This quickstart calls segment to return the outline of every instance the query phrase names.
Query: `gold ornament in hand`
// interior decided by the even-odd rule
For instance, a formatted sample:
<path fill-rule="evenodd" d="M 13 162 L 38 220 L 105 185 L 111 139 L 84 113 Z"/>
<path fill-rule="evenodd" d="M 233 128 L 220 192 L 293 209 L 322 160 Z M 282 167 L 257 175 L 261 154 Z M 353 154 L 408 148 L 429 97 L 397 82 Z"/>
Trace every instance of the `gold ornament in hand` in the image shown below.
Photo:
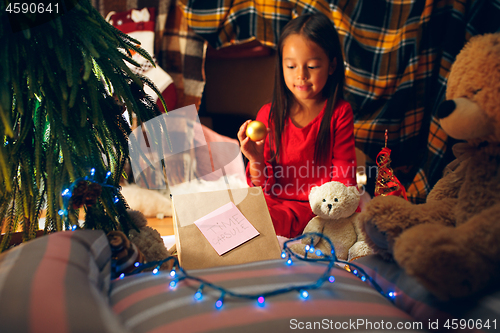
<path fill-rule="evenodd" d="M 259 141 L 265 138 L 267 134 L 267 129 L 264 123 L 263 123 L 259 121 L 253 121 L 248 124 L 246 131 L 246 135 L 254 142 Z"/>

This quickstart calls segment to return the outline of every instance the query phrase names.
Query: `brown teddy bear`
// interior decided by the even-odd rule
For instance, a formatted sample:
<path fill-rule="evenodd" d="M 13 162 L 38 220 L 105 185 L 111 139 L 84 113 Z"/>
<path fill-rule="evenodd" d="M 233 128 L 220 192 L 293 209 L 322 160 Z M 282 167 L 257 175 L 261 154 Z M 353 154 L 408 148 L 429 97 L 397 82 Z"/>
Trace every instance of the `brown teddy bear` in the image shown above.
<path fill-rule="evenodd" d="M 116 278 L 122 273 L 130 273 L 136 269 L 135 263 L 146 263 L 160 261 L 169 257 L 171 254 L 165 247 L 163 240 L 159 232 L 147 225 L 147 220 L 141 212 L 129 209 L 128 213 L 132 220 L 138 231 L 132 229 L 129 233 L 129 238 L 121 231 L 112 231 L 107 234 L 112 252 L 112 277 Z M 169 260 L 161 265 L 160 270 L 171 270 L 173 266 L 173 261 Z M 143 271 L 151 271 L 156 267 L 151 267 Z"/>
<path fill-rule="evenodd" d="M 136 246 L 132 244 L 122 231 L 110 231 L 107 235 L 112 254 L 112 278 L 116 278 L 123 274 L 131 273 L 136 267 L 136 263 L 142 264 L 145 261 L 144 256 Z"/>
<path fill-rule="evenodd" d="M 372 248 L 386 258 L 392 257 L 410 275 L 414 276 L 430 291 L 443 300 L 469 296 L 484 290 L 500 279 L 500 33 L 473 37 L 457 56 L 449 75 L 445 101 L 437 111 L 441 126 L 448 135 L 467 142 L 454 145 L 453 151 L 457 159 L 447 166 L 444 177 L 438 181 L 428 196 L 425 204 L 414 205 L 398 197 L 375 197 L 359 216 L 367 241 Z"/>
<path fill-rule="evenodd" d="M 134 229 L 130 230 L 129 236 L 130 240 L 144 255 L 146 261 L 149 262 L 162 260 L 170 256 L 169 252 L 166 248 L 159 232 L 151 227 L 147 225 L 147 219 L 141 212 L 133 210 L 127 210 L 134 224 L 139 230 L 139 232 Z"/>

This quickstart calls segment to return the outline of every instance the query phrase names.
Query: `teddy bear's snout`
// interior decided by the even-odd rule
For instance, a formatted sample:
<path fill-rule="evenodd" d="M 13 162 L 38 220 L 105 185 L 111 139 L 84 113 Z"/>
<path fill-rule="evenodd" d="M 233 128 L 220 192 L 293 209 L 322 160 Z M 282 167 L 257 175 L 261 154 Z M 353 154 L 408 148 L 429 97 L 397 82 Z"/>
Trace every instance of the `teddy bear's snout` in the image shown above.
<path fill-rule="evenodd" d="M 438 118 L 441 119 L 448 117 L 456 108 L 456 103 L 452 100 L 447 100 L 440 104 L 437 114 Z"/>
<path fill-rule="evenodd" d="M 333 204 L 328 204 L 327 206 L 329 210 L 331 210 L 333 206 L 331 205 Z"/>

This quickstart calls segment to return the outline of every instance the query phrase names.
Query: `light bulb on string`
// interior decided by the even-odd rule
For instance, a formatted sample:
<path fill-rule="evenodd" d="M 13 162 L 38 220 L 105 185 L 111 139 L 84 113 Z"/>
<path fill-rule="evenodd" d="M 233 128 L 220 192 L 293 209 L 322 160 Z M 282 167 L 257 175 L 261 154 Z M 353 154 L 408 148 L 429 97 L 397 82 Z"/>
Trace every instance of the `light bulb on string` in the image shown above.
<path fill-rule="evenodd" d="M 218 310 L 222 308 L 223 304 L 223 300 L 225 295 L 224 291 L 221 295 L 221 297 L 216 301 L 215 306 L 217 310 L 218 308 Z"/>
<path fill-rule="evenodd" d="M 203 297 L 202 290 L 203 292 L 204 284 L 201 284 L 200 286 L 194 295 L 195 300 L 200 301 Z"/>
<path fill-rule="evenodd" d="M 197 291 L 194 295 L 195 300 L 199 301 L 201 300 L 203 296 L 201 292 L 199 291 Z"/>
<path fill-rule="evenodd" d="M 257 303 L 259 307 L 264 307 L 265 303 L 265 299 L 264 296 L 260 296 L 259 298 L 258 296 Z"/>

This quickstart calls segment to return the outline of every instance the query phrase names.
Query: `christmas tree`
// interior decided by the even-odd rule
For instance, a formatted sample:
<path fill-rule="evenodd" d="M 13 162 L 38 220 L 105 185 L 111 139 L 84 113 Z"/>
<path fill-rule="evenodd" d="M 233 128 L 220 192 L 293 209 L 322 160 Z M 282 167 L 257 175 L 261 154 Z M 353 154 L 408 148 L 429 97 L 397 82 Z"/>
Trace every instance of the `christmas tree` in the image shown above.
<path fill-rule="evenodd" d="M 128 156 L 128 136 L 132 130 L 122 114 L 125 109 L 135 113 L 139 124 L 158 115 L 159 111 L 155 103 L 143 90 L 144 84 L 148 85 L 161 97 L 160 93 L 147 78 L 133 74 L 125 62 L 136 64 L 131 58 L 130 50 L 140 53 L 153 63 L 151 58 L 142 48 L 135 46 L 139 43 L 108 24 L 87 0 L 73 0 L 27 3 L 16 3 L 0 0 L 0 133 L 2 140 L 0 146 L 0 219 L 5 235 L 0 246 L 1 251 L 8 246 L 11 233 L 21 228 L 24 240 L 33 239 L 38 229 L 38 220 L 42 209 L 46 209 L 45 232 L 65 230 L 77 225 L 79 210 L 85 209 L 85 228 L 108 231 L 120 229 L 126 232 L 133 226 L 126 211 L 126 204 L 117 189 Z"/>

